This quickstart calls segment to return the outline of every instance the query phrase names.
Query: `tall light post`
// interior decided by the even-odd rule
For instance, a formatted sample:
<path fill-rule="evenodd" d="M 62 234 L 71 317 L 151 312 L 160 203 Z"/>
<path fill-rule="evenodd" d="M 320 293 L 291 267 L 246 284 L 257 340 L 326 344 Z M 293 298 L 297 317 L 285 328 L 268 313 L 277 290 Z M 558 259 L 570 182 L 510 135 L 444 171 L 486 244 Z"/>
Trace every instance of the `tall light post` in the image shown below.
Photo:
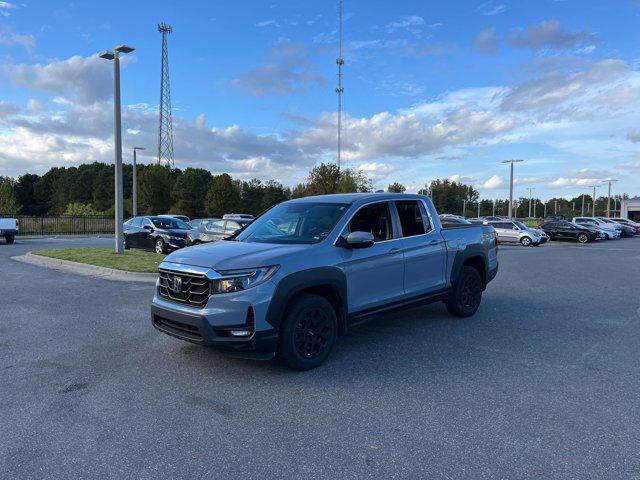
<path fill-rule="evenodd" d="M 513 195 L 514 167 L 514 163 L 524 162 L 520 159 L 513 160 L 505 160 L 500 163 L 510 163 L 510 190 L 509 203 L 508 216 L 510 219 L 513 218 L 512 211 L 513 213 Z"/>
<path fill-rule="evenodd" d="M 532 212 L 532 191 L 536 189 L 532 187 L 530 187 L 528 188 L 529 192 L 529 208 L 528 217 L 531 218 Z"/>
<path fill-rule="evenodd" d="M 607 210 L 607 218 L 610 218 L 610 211 L 611 191 L 611 184 L 619 180 L 617 179 L 608 179 L 603 181 L 603 183 L 608 183 L 608 189 Z"/>
<path fill-rule="evenodd" d="M 99 55 L 102 59 L 113 60 L 114 64 L 114 133 L 115 155 L 115 252 L 118 254 L 124 254 L 123 233 L 123 190 L 122 167 L 122 147 L 121 124 L 120 74 L 120 68 L 119 53 L 125 54 L 134 51 L 133 47 L 123 45 L 115 46 L 114 51 L 103 51 Z"/>
<path fill-rule="evenodd" d="M 138 214 L 137 191 L 137 154 L 136 156 L 138 150 L 145 150 L 145 147 L 137 147 L 133 146 L 133 163 L 132 186 L 132 205 L 133 215 L 135 218 Z"/>
<path fill-rule="evenodd" d="M 581 216 L 584 216 L 585 212 L 585 202 L 584 193 L 580 196 L 582 197 L 582 201 Z"/>
<path fill-rule="evenodd" d="M 598 186 L 596 185 L 588 186 L 588 188 L 593 188 L 593 193 L 592 212 L 592 216 L 596 217 L 595 216 L 596 197 L 596 188 L 598 188 Z"/>

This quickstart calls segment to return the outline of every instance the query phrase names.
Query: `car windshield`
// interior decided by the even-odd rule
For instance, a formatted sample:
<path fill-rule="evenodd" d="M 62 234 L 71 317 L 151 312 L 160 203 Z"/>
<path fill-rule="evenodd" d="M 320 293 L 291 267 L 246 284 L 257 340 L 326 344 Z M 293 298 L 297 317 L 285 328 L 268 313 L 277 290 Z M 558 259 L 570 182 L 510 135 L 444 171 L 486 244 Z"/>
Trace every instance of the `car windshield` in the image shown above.
<path fill-rule="evenodd" d="M 173 218 L 165 217 L 159 218 L 154 218 L 150 219 L 153 224 L 156 228 L 163 229 L 174 229 L 187 230 L 191 228 L 184 222 L 180 220 Z"/>
<path fill-rule="evenodd" d="M 300 202 L 302 203 L 288 203 L 277 205 L 252 222 L 236 236 L 230 239 L 237 241 L 282 244 L 309 244 L 318 243 L 328 236 L 338 221 L 348 208 L 347 204 Z"/>

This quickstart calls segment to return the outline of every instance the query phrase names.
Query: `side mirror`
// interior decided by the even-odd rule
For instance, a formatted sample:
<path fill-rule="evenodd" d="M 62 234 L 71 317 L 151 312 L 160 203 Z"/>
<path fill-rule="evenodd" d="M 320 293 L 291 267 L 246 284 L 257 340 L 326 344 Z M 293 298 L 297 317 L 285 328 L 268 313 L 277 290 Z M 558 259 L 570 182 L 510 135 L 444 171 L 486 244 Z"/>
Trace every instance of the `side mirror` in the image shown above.
<path fill-rule="evenodd" d="M 370 247 L 374 245 L 374 236 L 369 232 L 356 231 L 349 234 L 346 239 L 341 238 L 340 242 L 338 244 L 339 247 L 353 249 L 362 248 L 366 248 Z"/>
<path fill-rule="evenodd" d="M 153 227 L 149 225 L 147 225 L 143 226 L 144 229 L 149 231 L 152 232 L 154 231 Z"/>

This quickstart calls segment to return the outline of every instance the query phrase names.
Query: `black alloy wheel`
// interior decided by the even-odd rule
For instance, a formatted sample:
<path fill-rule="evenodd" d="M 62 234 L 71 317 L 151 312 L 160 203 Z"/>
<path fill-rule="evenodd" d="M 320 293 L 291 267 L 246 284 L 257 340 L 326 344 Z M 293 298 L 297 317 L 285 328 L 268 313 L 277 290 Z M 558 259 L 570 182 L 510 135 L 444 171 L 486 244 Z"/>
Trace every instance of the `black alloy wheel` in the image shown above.
<path fill-rule="evenodd" d="M 457 280 L 453 288 L 449 298 L 445 301 L 445 305 L 449 313 L 455 316 L 462 317 L 468 317 L 473 315 L 477 310 L 481 302 L 482 293 L 483 289 L 482 280 L 478 271 L 474 268 L 469 266 L 464 266 L 461 270 Z"/>
<path fill-rule="evenodd" d="M 337 318 L 333 306 L 323 297 L 311 294 L 301 294 L 288 309 L 283 323 L 279 342 L 278 357 L 290 367 L 300 370 L 308 370 L 316 367 L 323 363 L 330 353 L 335 343 L 337 336 Z"/>

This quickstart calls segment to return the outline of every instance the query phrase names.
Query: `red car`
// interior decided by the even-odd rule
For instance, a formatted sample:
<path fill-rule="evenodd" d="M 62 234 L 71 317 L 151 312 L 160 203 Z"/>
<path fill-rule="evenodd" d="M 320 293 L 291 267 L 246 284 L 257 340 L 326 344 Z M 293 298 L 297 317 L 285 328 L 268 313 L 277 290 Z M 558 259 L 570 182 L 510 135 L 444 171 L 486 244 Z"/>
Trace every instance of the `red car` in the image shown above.
<path fill-rule="evenodd" d="M 629 227 L 633 229 L 634 230 L 634 234 L 636 235 L 640 234 L 640 223 L 628 219 L 622 218 L 611 218 L 609 219 L 613 221 Z"/>

